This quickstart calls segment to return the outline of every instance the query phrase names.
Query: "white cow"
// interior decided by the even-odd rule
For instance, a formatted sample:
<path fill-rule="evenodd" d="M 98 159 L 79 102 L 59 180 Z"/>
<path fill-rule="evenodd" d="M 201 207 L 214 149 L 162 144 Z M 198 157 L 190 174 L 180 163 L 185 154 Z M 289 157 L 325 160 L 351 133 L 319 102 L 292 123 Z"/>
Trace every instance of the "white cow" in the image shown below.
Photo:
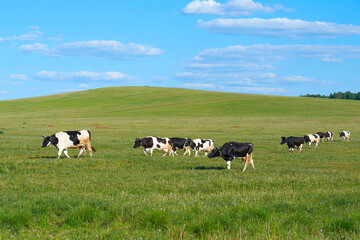
<path fill-rule="evenodd" d="M 197 156 L 199 151 L 205 151 L 205 156 L 209 153 L 214 149 L 214 142 L 210 139 L 194 139 L 194 140 L 190 142 L 190 146 L 195 152 L 195 157 Z"/>
<path fill-rule="evenodd" d="M 349 142 L 350 136 L 350 132 L 348 131 L 343 131 L 339 133 L 340 137 L 344 138 L 343 139 L 343 140 L 347 139 Z"/>
<path fill-rule="evenodd" d="M 317 134 L 308 134 L 304 136 L 305 143 L 306 141 L 308 145 L 308 148 L 311 148 L 311 143 L 315 143 L 316 144 L 315 147 L 316 148 L 318 147 L 320 140 L 320 136 Z"/>
<path fill-rule="evenodd" d="M 90 142 L 91 138 L 91 133 L 87 130 L 82 130 L 78 131 L 64 131 L 56 133 L 50 136 L 43 136 L 43 140 L 42 147 L 46 147 L 50 145 L 54 145 L 58 150 L 58 157 L 59 159 L 63 151 L 66 156 L 66 157 L 70 158 L 67 151 L 68 148 L 80 148 L 80 153 L 79 151 L 78 158 L 79 158 L 83 152 L 87 149 L 89 150 L 90 156 L 91 158 L 92 156 L 92 151 L 96 152 L 95 148 L 91 146 Z"/>

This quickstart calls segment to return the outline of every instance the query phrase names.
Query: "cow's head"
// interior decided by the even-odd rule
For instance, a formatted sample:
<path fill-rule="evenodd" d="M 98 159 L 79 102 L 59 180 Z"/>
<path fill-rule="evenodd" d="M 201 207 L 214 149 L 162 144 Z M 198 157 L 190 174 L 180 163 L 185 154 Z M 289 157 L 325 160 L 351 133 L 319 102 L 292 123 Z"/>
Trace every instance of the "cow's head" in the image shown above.
<path fill-rule="evenodd" d="M 51 136 L 43 136 L 43 138 L 42 147 L 46 147 L 50 145 L 51 144 L 50 137 Z"/>
<path fill-rule="evenodd" d="M 190 139 L 188 145 L 189 146 L 193 149 L 195 149 L 196 145 L 197 144 L 193 143 L 195 142 Z"/>
<path fill-rule="evenodd" d="M 220 150 L 218 148 L 214 148 L 210 153 L 208 156 L 210 158 L 219 157 L 221 154 Z"/>
<path fill-rule="evenodd" d="M 286 137 L 281 137 L 282 141 L 281 140 L 281 145 L 285 144 L 287 141 Z"/>
<path fill-rule="evenodd" d="M 311 142 L 311 140 L 309 136 L 307 135 L 303 136 L 303 137 L 306 143 L 307 141 L 307 143 L 310 142 Z"/>
<path fill-rule="evenodd" d="M 189 147 L 194 148 L 190 146 L 193 144 L 195 147 L 195 145 L 192 140 L 193 139 L 188 138 L 185 140 L 184 147 Z"/>
<path fill-rule="evenodd" d="M 141 139 L 137 138 L 136 137 L 135 143 L 133 147 L 133 148 L 137 148 L 141 146 Z"/>

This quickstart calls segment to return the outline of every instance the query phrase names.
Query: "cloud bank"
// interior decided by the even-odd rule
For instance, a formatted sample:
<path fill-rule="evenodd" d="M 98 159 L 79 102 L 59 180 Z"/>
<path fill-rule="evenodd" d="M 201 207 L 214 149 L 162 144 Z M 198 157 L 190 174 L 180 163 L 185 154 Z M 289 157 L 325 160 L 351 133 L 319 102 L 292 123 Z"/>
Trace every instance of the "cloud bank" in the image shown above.
<path fill-rule="evenodd" d="M 289 38 L 331 38 L 347 36 L 360 35 L 360 26 L 348 24 L 349 25 L 327 22 L 316 21 L 314 22 L 306 21 L 299 19 L 278 18 L 266 19 L 259 18 L 239 19 L 227 19 L 220 18 L 208 21 L 198 20 L 197 25 L 202 28 L 215 33 L 219 33 L 239 35 L 246 35 L 266 37 Z"/>
<path fill-rule="evenodd" d="M 162 52 L 162 50 L 154 47 L 138 44 L 132 43 L 126 44 L 116 41 L 93 40 L 91 41 L 84 41 L 60 44 L 52 48 L 47 45 L 39 43 L 24 45 L 20 45 L 20 51 L 27 54 L 36 53 L 41 54 L 45 56 L 62 57 L 69 56 L 88 56 L 118 60 L 128 60 L 143 57 L 160 55 Z"/>
<path fill-rule="evenodd" d="M 63 72 L 45 71 L 41 71 L 34 74 L 35 78 L 42 80 L 65 81 L 108 81 L 129 80 L 136 79 L 136 77 L 131 75 L 124 74 L 119 72 L 99 72 L 101 73 L 87 71 L 71 72 Z"/>
<path fill-rule="evenodd" d="M 223 15 L 228 15 L 232 16 L 245 15 L 245 16 L 252 15 L 256 11 L 260 11 L 268 13 L 276 10 L 277 9 L 285 9 L 281 5 L 277 5 L 274 7 L 263 6 L 261 3 L 250 0 L 230 0 L 223 4 L 215 1 L 216 0 L 196 0 L 187 4 L 187 6 L 182 10 L 186 14 L 200 14 Z"/>

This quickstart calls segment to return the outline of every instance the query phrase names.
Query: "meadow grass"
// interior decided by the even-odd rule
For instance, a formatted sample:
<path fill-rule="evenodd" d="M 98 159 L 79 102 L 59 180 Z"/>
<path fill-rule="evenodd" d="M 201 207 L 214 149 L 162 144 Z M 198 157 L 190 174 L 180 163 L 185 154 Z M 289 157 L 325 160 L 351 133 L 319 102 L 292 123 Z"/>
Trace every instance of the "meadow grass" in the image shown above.
<path fill-rule="evenodd" d="M 16 238 L 21 239 L 45 238 L 64 239 L 282 239 L 358 239 L 360 235 L 360 126 L 360 103 L 356 101 L 268 96 L 224 93 L 165 88 L 134 87 L 100 89 L 35 98 L 0 102 L 0 235 L 0 239 Z M 133 149 L 134 138 L 149 136 L 172 137 L 211 138 L 217 147 L 228 141 L 252 142 L 255 146 L 253 157 L 256 169 L 249 168 L 243 173 L 243 163 L 238 160 L 233 161 L 231 171 L 226 170 L 226 162 L 219 158 L 213 159 L 183 155 L 161 157 L 162 153 L 154 151 L 154 157 L 143 156 L 143 149 Z M 57 160 L 55 147 L 41 148 L 42 135 L 49 135 L 59 131 L 89 129 L 92 134 L 92 144 L 97 150 L 91 159 L 88 154 L 76 159 L 78 150 L 69 150 L 70 159 L 63 157 Z M 320 143 L 319 148 L 305 149 L 300 153 L 289 154 L 286 145 L 280 145 L 281 136 L 297 136 L 327 130 L 335 131 L 335 141 Z M 337 131 L 350 130 L 352 139 L 348 142 L 340 140 Z"/>

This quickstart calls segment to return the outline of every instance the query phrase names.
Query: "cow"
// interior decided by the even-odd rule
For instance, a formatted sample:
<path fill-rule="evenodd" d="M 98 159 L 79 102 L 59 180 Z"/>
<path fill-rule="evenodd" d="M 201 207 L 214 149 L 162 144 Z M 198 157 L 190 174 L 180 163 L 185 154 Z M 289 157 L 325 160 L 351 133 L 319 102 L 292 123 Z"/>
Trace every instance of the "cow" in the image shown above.
<path fill-rule="evenodd" d="M 189 141 L 188 144 L 193 150 L 194 148 L 195 153 L 195 157 L 197 157 L 199 151 L 205 151 L 205 156 L 213 150 L 214 146 L 214 142 L 210 139 L 194 139 L 193 141 Z"/>
<path fill-rule="evenodd" d="M 231 161 L 236 158 L 239 158 L 245 162 L 245 166 L 243 170 L 243 173 L 245 170 L 250 162 L 252 166 L 255 170 L 254 163 L 252 157 L 254 146 L 252 143 L 226 142 L 222 147 L 218 148 L 214 148 L 210 153 L 208 157 L 211 158 L 217 157 L 221 157 L 226 161 L 228 170 L 231 170 Z"/>
<path fill-rule="evenodd" d="M 174 137 L 176 138 L 170 138 L 172 147 L 175 155 L 179 155 L 176 153 L 177 149 L 185 150 L 184 154 L 182 155 L 186 155 L 186 153 L 188 153 L 190 157 L 191 153 L 190 148 L 190 143 L 193 141 L 189 138 L 180 138 Z"/>
<path fill-rule="evenodd" d="M 68 148 L 80 148 L 80 151 L 77 157 L 79 158 L 86 148 L 90 153 L 90 157 L 92 157 L 92 151 L 96 152 L 96 150 L 93 146 L 92 147 L 90 142 L 91 138 L 91 135 L 90 131 L 86 130 L 81 130 L 79 131 L 64 131 L 56 133 L 50 136 L 43 136 L 43 138 L 42 147 L 46 147 L 50 145 L 54 145 L 58 150 L 58 154 L 57 158 L 61 158 L 60 157 L 63 151 L 65 155 L 65 156 L 69 158 L 70 158 L 67 151 Z"/>
<path fill-rule="evenodd" d="M 347 139 L 348 142 L 350 138 L 350 132 L 348 131 L 341 131 L 343 132 L 339 132 L 340 137 L 344 139 L 343 140 Z"/>
<path fill-rule="evenodd" d="M 325 133 L 325 137 L 327 140 L 328 141 L 333 141 L 334 133 L 331 131 L 329 131 Z"/>
<path fill-rule="evenodd" d="M 141 139 L 137 138 L 135 139 L 135 143 L 133 147 L 133 148 L 137 148 L 141 146 L 145 147 L 144 148 L 144 153 L 147 157 L 148 156 L 146 152 L 146 151 L 150 151 L 150 156 L 152 156 L 154 148 L 156 150 L 158 150 L 163 151 L 163 155 L 164 157 L 169 150 L 170 152 L 169 154 L 174 156 L 173 148 L 172 147 L 172 143 L 171 139 L 167 138 L 161 138 L 152 136 L 148 136 L 146 137 Z"/>
<path fill-rule="evenodd" d="M 319 135 L 321 142 L 323 142 L 325 137 L 325 133 L 323 132 L 318 132 L 315 134 Z"/>
<path fill-rule="evenodd" d="M 320 140 L 320 136 L 317 134 L 308 134 L 303 137 L 305 141 L 308 145 L 308 148 L 311 148 L 311 143 L 315 143 L 316 144 L 315 147 L 316 148 L 318 147 Z"/>
<path fill-rule="evenodd" d="M 292 136 L 288 137 L 281 137 L 282 141 L 281 140 L 281 145 L 287 143 L 288 149 L 289 147 L 289 152 L 292 153 L 294 152 L 294 148 L 298 148 L 300 153 L 301 151 L 302 153 L 302 148 L 305 141 L 303 137 L 295 137 Z"/>

